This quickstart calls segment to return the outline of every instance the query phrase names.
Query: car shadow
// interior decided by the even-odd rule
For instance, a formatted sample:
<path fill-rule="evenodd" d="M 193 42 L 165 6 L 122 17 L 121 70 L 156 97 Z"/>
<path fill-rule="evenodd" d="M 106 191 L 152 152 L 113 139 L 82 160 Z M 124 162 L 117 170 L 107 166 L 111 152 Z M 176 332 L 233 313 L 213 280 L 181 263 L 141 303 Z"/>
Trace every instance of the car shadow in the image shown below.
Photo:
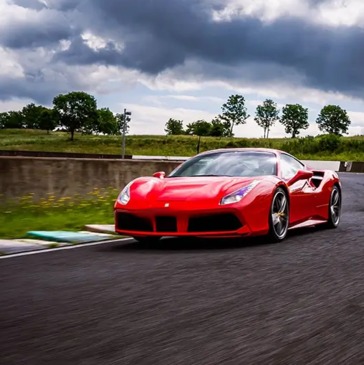
<path fill-rule="evenodd" d="M 156 243 L 141 243 L 134 241 L 113 246 L 110 250 L 117 251 L 167 251 L 171 252 L 190 251 L 204 251 L 234 249 L 263 244 L 268 244 L 267 239 L 264 243 L 262 239 L 254 238 L 245 239 L 241 238 L 214 238 L 210 239 L 202 238 L 164 238 Z"/>

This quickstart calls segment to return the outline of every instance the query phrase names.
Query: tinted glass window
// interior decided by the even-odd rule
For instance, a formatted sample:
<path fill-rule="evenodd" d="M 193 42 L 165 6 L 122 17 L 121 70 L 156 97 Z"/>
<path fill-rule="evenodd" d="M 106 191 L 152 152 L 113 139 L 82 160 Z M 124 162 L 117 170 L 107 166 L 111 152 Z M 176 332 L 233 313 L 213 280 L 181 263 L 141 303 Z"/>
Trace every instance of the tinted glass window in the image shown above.
<path fill-rule="evenodd" d="M 282 153 L 281 158 L 281 174 L 283 179 L 287 180 L 291 178 L 296 174 L 298 170 L 303 169 L 304 169 L 304 165 L 300 162 L 291 156 Z"/>
<path fill-rule="evenodd" d="M 277 175 L 276 166 L 276 158 L 275 154 L 271 153 L 250 151 L 246 152 L 236 151 L 231 152 L 221 152 L 199 155 L 185 162 L 169 175 L 169 177 L 190 176 L 236 176 L 241 177 L 248 176 Z"/>

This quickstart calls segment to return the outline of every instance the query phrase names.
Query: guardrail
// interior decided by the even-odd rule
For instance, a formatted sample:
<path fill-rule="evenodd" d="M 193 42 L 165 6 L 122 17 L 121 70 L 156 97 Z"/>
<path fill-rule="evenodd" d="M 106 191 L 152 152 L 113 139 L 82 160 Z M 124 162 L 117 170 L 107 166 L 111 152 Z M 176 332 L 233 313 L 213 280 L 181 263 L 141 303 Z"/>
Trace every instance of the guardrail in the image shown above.
<path fill-rule="evenodd" d="M 0 156 L 23 157 L 71 158 L 92 159 L 118 159 L 122 160 L 122 156 L 113 154 L 99 154 L 79 153 L 57 152 L 29 151 L 16 151 L 0 150 Z M 332 161 L 310 160 L 301 160 L 307 165 L 316 169 L 327 169 L 342 172 L 364 172 L 364 162 L 350 161 Z M 143 160 L 166 161 L 178 161 L 182 162 L 190 158 L 186 156 L 159 156 L 137 155 L 125 155 L 125 159 L 130 160 Z"/>
<path fill-rule="evenodd" d="M 60 152 L 55 152 L 33 151 L 22 151 L 4 150 L 0 150 L 0 156 L 23 157 L 40 157 L 53 158 L 51 157 L 58 158 L 77 158 L 100 159 L 122 159 L 122 155 L 106 154 L 98 154 L 82 153 Z M 132 155 L 125 155 L 125 159 L 132 159 Z"/>
<path fill-rule="evenodd" d="M 351 161 L 347 162 L 340 162 L 340 166 L 339 171 L 345 172 L 343 171 L 350 172 L 364 173 L 364 162 L 356 162 Z"/>
<path fill-rule="evenodd" d="M 184 161 L 191 157 L 175 156 L 154 156 L 138 155 L 134 155 L 133 154 L 132 159 L 139 160 L 155 160 L 174 161 Z"/>

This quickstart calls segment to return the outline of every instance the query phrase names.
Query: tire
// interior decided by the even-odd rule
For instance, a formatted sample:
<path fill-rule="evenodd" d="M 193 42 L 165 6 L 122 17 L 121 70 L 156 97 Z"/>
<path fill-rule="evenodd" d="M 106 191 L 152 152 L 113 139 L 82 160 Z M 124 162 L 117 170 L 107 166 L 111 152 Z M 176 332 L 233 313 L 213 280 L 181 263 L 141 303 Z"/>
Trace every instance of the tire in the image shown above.
<path fill-rule="evenodd" d="M 328 228 L 337 228 L 340 222 L 341 216 L 341 212 L 342 198 L 340 190 L 336 185 L 334 185 L 330 195 L 328 211 L 328 220 L 326 226 Z"/>
<path fill-rule="evenodd" d="M 272 242 L 279 242 L 285 239 L 287 235 L 289 224 L 289 202 L 286 191 L 281 188 L 277 188 L 277 189 L 274 193 L 273 198 L 271 204 L 269 215 L 269 236 Z"/>
<path fill-rule="evenodd" d="M 158 243 L 161 237 L 149 236 L 145 236 L 147 237 L 134 237 L 132 238 L 138 242 L 138 243 L 150 245 L 148 244 L 154 244 Z"/>

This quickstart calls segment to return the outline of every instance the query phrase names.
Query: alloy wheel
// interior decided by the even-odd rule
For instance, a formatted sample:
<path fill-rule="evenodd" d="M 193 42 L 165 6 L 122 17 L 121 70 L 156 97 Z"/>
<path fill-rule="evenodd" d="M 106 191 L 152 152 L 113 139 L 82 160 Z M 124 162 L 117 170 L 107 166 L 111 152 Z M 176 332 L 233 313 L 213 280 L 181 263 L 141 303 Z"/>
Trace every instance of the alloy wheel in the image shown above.
<path fill-rule="evenodd" d="M 340 220 L 341 208 L 341 198 L 340 193 L 337 187 L 335 186 L 332 191 L 330 198 L 330 203 L 329 210 L 331 221 L 330 223 L 335 227 L 338 226 Z"/>
<path fill-rule="evenodd" d="M 271 225 L 272 232 L 276 239 L 280 240 L 284 239 L 286 235 L 288 230 L 289 218 L 289 214 L 288 201 L 287 197 L 285 193 L 282 189 L 278 189 L 275 194 L 272 202 L 271 213 L 271 221 L 272 227 Z"/>

